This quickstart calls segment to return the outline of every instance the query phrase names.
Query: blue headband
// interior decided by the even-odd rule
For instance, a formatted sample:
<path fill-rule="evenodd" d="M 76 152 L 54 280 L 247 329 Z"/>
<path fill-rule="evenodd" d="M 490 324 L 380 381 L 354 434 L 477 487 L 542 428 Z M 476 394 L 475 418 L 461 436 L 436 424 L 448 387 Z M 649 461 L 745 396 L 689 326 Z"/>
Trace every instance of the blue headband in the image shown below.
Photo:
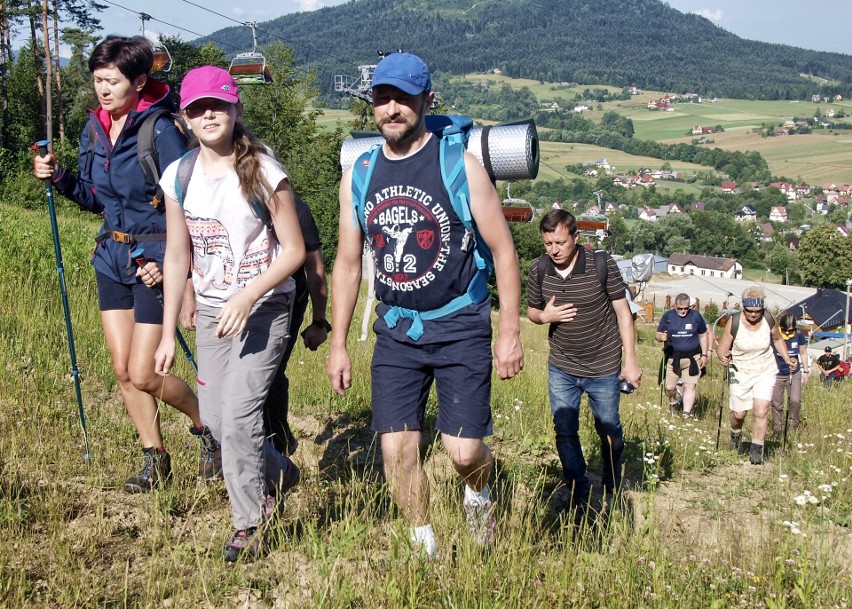
<path fill-rule="evenodd" d="M 743 307 L 764 307 L 764 299 L 760 298 L 744 298 L 742 302 Z"/>

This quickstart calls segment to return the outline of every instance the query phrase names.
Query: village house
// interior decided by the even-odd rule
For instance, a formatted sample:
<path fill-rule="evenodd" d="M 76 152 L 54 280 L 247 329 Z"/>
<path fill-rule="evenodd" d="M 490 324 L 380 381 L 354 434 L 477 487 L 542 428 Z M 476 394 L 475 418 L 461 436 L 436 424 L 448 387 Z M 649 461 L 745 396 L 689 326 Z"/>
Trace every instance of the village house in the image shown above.
<path fill-rule="evenodd" d="M 760 241 L 767 243 L 772 241 L 772 238 L 775 232 L 775 230 L 772 224 L 767 222 L 768 223 L 759 223 L 758 226 L 761 234 Z"/>
<path fill-rule="evenodd" d="M 769 216 L 769 220 L 773 222 L 787 222 L 787 211 L 785 207 L 781 206 L 772 206 Z"/>
<path fill-rule="evenodd" d="M 704 203 L 699 201 L 700 202 L 694 202 L 690 205 L 690 209 L 693 211 L 705 211 L 705 205 Z"/>
<path fill-rule="evenodd" d="M 605 214 L 613 213 L 619 211 L 620 208 L 618 203 L 613 201 L 609 201 L 605 203 Z"/>
<path fill-rule="evenodd" d="M 735 259 L 677 253 L 668 257 L 668 273 L 672 275 L 690 275 L 738 279 L 742 277 L 743 266 Z"/>
<path fill-rule="evenodd" d="M 743 222 L 752 221 L 756 221 L 757 217 L 757 211 L 753 206 L 749 205 L 745 205 L 736 213 L 735 218 L 738 221 Z"/>
<path fill-rule="evenodd" d="M 798 236 L 787 236 L 786 242 L 788 249 L 792 251 L 796 251 L 799 249 L 800 239 Z"/>
<path fill-rule="evenodd" d="M 733 194 L 737 193 L 737 186 L 736 182 L 730 181 L 723 181 L 721 184 L 722 192 L 725 194 Z"/>
<path fill-rule="evenodd" d="M 848 237 L 850 233 L 850 229 L 846 225 L 838 224 L 836 227 L 837 231 L 844 237 Z"/>
<path fill-rule="evenodd" d="M 639 214 L 638 219 L 651 222 L 656 222 L 658 218 L 656 211 L 648 207 L 644 207 Z"/>
<path fill-rule="evenodd" d="M 707 126 L 708 127 L 703 127 L 699 125 L 694 125 L 691 131 L 692 135 L 705 135 L 715 133 L 715 127 Z"/>

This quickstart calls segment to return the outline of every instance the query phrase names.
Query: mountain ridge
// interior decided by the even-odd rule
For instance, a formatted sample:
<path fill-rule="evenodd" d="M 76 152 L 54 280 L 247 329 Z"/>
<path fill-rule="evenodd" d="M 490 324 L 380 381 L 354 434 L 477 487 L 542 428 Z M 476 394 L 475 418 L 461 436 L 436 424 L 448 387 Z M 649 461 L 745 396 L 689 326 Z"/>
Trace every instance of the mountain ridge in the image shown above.
<path fill-rule="evenodd" d="M 852 95 L 852 56 L 742 39 L 696 14 L 683 14 L 659 0 L 482 0 L 354 0 L 337 6 L 287 15 L 262 24 L 257 36 L 261 46 L 280 38 L 293 47 L 300 66 L 316 69 L 321 91 L 331 93 L 334 74 L 357 74 L 356 65 L 376 61 L 376 49 L 393 50 L 399 48 L 422 55 L 434 72 L 448 74 L 480 72 L 498 68 L 506 75 L 552 82 L 575 81 L 584 84 L 602 83 L 666 91 L 745 98 L 803 99 L 815 93 Z M 245 26 L 220 30 L 210 36 L 239 48 L 251 48 L 250 34 Z M 804 72 L 839 83 L 822 86 L 800 76 Z"/>

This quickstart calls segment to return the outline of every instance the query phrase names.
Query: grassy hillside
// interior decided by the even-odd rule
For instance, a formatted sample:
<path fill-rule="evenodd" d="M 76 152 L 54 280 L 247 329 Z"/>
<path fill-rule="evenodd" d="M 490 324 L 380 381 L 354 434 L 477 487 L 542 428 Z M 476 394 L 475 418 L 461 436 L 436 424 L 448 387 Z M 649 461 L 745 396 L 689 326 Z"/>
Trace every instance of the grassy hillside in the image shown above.
<path fill-rule="evenodd" d="M 121 403 L 98 321 L 94 280 L 87 256 L 98 224 L 75 212 L 59 218 L 94 462 L 84 465 L 47 216 L 0 204 L 0 234 L 7 251 L 0 259 L 0 347 L 5 373 L 0 378 L 0 530 L 7 547 L 0 557 L 0 606 L 37 608 L 170 607 L 478 608 L 628 607 L 845 607 L 852 564 L 852 430 L 847 422 L 852 396 L 847 386 L 827 391 L 815 382 L 805 388 L 802 428 L 785 446 L 781 437 L 770 442 L 768 464 L 756 468 L 724 446 L 715 451 L 718 411 L 723 391 L 718 362 L 702 382 L 696 419 L 683 420 L 660 407 L 655 375 L 660 354 L 650 325 L 640 326 L 639 360 L 646 374 L 641 388 L 622 400 L 627 491 L 621 501 L 605 504 L 595 495 L 596 514 L 578 529 L 559 517 L 564 501 L 547 402 L 547 330 L 524 321 L 521 326 L 527 366 L 518 378 L 493 385 L 494 435 L 489 441 L 499 461 L 493 488 L 499 504 L 499 538 L 493 552 L 480 552 L 467 541 L 461 510 L 461 488 L 439 444 L 432 447 L 426 469 L 433 486 L 431 509 L 441 552 L 440 560 L 424 564 L 407 558 L 406 524 L 390 504 L 374 436 L 369 431 L 369 361 L 374 342 L 350 340 L 355 384 L 345 399 L 334 397 L 324 373 L 327 345 L 312 353 L 298 346 L 290 364 L 293 423 L 301 445 L 294 458 L 302 468 L 303 480 L 288 500 L 282 520 L 271 529 L 273 551 L 257 564 L 226 566 L 220 550 L 230 531 L 225 487 L 196 484 L 197 446 L 186 430 L 186 421 L 168 408 L 162 412 L 164 435 L 174 463 L 175 479 L 170 488 L 145 496 L 121 493 L 120 483 L 138 464 L 138 445 Z M 600 456 L 589 411 L 583 407 L 580 432 L 594 481 L 599 484 Z M 187 364 L 181 361 L 175 373 L 191 379 Z M 426 414 L 433 421 L 436 405 L 431 399 Z"/>

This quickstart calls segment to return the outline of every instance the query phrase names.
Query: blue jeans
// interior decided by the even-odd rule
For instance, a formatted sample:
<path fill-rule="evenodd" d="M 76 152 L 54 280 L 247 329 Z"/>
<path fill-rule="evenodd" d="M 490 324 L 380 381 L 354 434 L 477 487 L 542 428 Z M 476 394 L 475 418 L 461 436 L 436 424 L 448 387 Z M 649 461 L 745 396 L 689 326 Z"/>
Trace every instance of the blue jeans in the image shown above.
<path fill-rule="evenodd" d="M 602 484 L 609 493 L 621 487 L 621 460 L 624 448 L 623 431 L 619 415 L 620 394 L 618 373 L 604 377 L 590 378 L 573 376 L 553 366 L 549 366 L 549 395 L 556 436 L 556 447 L 563 469 L 564 479 L 573 492 L 572 500 L 575 504 L 586 503 L 590 492 L 590 483 L 586 475 L 586 464 L 581 448 L 579 434 L 579 410 L 582 393 L 587 393 L 594 420 L 595 428 L 600 438 L 603 467 Z"/>

